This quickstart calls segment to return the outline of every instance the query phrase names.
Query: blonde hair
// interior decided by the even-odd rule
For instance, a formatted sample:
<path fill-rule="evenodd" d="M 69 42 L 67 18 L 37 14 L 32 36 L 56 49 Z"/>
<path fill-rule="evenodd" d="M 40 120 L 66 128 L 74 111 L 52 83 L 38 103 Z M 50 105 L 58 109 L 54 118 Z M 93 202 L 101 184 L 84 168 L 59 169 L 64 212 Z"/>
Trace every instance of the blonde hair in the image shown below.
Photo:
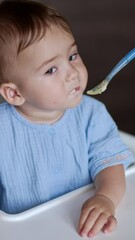
<path fill-rule="evenodd" d="M 12 69 L 14 58 L 16 56 L 23 50 L 34 43 L 42 38 L 46 34 L 46 29 L 50 27 L 50 25 L 57 25 L 65 31 L 71 35 L 71 31 L 69 25 L 67 21 L 57 10 L 47 6 L 39 2 L 29 1 L 19 1 L 13 0 L 15 1 L 5 1 L 0 4 L 0 84 L 4 83 L 9 81 L 10 76 L 7 76 L 6 72 Z"/>

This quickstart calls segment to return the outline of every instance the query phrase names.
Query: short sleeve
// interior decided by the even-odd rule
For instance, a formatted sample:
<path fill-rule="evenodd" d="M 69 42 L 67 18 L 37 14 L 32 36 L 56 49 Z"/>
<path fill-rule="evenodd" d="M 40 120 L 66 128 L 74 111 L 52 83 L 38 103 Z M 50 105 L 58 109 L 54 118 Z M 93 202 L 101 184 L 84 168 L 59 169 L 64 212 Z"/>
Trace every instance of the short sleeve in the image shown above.
<path fill-rule="evenodd" d="M 93 107 L 91 121 L 87 129 L 88 153 L 89 157 L 89 171 L 92 179 L 94 179 L 97 174 L 102 170 L 110 166 L 119 164 L 123 164 L 125 168 L 126 169 L 134 160 L 133 154 L 131 152 L 128 148 L 123 142 L 121 138 L 117 127 L 114 121 L 108 112 L 103 103 L 97 102 L 98 103 L 94 106 L 93 104 Z"/>

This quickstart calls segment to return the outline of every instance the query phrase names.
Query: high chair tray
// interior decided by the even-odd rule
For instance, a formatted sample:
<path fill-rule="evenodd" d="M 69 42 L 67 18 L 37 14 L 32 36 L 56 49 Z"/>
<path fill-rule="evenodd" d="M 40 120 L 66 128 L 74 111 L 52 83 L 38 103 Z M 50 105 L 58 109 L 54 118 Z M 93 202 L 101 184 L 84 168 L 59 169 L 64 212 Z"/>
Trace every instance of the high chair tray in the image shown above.
<path fill-rule="evenodd" d="M 93 184 L 86 186 L 60 197 L 27 211 L 20 214 L 10 215 L 0 212 L 0 239 L 3 240 L 81 240 L 82 238 L 78 235 L 77 230 L 77 226 L 81 207 L 84 201 L 92 195 L 94 191 Z M 118 208 L 116 212 L 116 216 L 118 220 L 118 224 L 117 229 L 113 232 L 106 235 L 100 232 L 96 238 L 98 240 L 106 240 L 104 239 L 113 240 L 135 240 L 135 166 L 132 166 L 126 171 L 127 189 L 125 196 Z"/>
<path fill-rule="evenodd" d="M 60 197 L 25 212 L 18 214 L 12 215 L 6 214 L 0 210 L 0 240 L 79 240 L 83 239 L 78 235 L 77 230 L 78 221 L 80 213 L 81 208 L 84 201 L 92 195 L 94 191 L 93 184 L 86 186 Z M 116 217 L 118 220 L 118 225 L 116 230 L 110 234 L 99 233 L 96 239 L 99 240 L 135 240 L 135 166 L 131 166 L 126 172 L 126 176 L 127 188 L 125 196 L 118 208 L 116 212 Z M 135 155 L 135 136 L 122 132 L 120 132 L 121 135 L 126 144 L 130 147 Z"/>

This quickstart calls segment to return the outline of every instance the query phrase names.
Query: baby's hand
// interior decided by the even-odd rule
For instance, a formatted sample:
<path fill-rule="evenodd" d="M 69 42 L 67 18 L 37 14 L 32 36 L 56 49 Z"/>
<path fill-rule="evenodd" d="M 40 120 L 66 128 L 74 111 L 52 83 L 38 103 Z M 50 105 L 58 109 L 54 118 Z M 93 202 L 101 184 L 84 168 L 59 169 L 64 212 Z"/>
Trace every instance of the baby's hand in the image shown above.
<path fill-rule="evenodd" d="M 114 216 L 115 210 L 114 204 L 113 203 L 109 198 L 105 196 L 100 194 L 96 194 L 96 195 L 87 200 L 83 205 L 81 212 L 81 214 L 79 224 L 79 232 L 82 237 L 87 237 L 85 236 L 92 237 L 93 237 L 101 230 L 105 233 L 111 232 L 112 231 L 116 228 L 117 222 L 117 221 Z"/>

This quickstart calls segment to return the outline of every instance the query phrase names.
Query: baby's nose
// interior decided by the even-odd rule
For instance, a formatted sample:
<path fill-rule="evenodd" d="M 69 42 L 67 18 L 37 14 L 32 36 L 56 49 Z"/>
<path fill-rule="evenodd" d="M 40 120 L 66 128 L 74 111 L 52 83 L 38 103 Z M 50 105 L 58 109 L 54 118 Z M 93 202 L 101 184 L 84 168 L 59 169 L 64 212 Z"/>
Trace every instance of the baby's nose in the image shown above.
<path fill-rule="evenodd" d="M 76 69 L 76 67 L 75 69 L 72 65 L 69 70 L 68 68 L 68 71 L 66 81 L 68 82 L 76 80 L 78 76 L 78 71 Z"/>

